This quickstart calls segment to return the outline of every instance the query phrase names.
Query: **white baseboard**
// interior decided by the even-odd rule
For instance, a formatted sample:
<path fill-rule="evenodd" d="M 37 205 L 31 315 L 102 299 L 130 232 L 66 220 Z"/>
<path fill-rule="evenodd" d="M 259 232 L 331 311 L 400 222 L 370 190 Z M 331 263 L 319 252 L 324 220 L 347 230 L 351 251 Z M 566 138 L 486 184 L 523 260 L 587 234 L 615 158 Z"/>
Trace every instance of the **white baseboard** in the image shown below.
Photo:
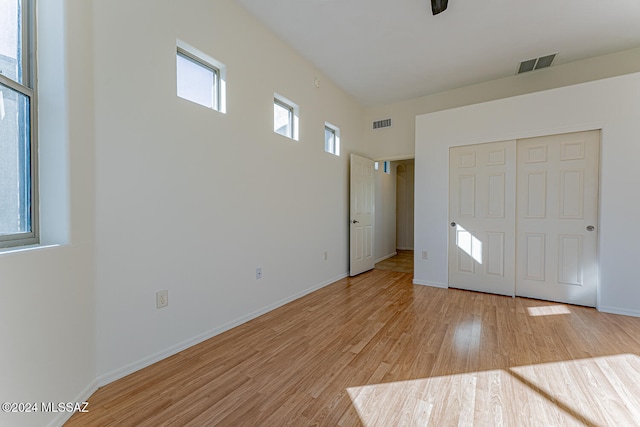
<path fill-rule="evenodd" d="M 430 282 L 414 279 L 412 284 L 427 286 L 447 289 L 449 285 L 445 284 L 432 282 Z"/>
<path fill-rule="evenodd" d="M 101 387 L 155 363 L 222 333 L 284 305 L 319 289 L 331 284 L 348 276 L 347 272 L 329 280 L 297 293 L 277 302 L 222 325 L 204 333 L 198 335 L 152 355 L 98 377 L 96 383 Z"/>
<path fill-rule="evenodd" d="M 395 249 L 400 250 L 412 251 L 415 249 L 412 247 L 399 247 Z"/>
<path fill-rule="evenodd" d="M 382 257 L 382 258 L 376 260 L 375 263 L 378 263 L 390 258 L 397 255 L 397 252 L 393 252 L 393 253 L 387 255 Z"/>
<path fill-rule="evenodd" d="M 630 316 L 635 317 L 640 317 L 640 311 L 636 310 L 632 310 L 615 307 L 600 306 L 599 308 L 598 306 L 598 311 L 606 313 L 622 315 Z"/>
<path fill-rule="evenodd" d="M 94 380 L 81 392 L 75 397 L 77 398 L 71 400 L 71 402 L 88 402 L 91 395 L 99 388 L 97 380 Z M 69 419 L 73 414 L 73 412 L 61 412 L 47 425 L 50 427 L 62 427 Z M 91 411 L 91 406 L 90 402 L 86 409 Z"/>

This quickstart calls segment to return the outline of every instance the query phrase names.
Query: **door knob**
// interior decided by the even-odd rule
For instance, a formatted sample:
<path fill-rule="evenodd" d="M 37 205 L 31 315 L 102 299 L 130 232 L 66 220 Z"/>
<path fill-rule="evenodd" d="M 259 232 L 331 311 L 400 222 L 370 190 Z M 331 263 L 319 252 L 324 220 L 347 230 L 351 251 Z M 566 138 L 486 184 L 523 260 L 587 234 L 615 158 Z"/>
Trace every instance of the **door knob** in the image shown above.
<path fill-rule="evenodd" d="M 455 222 L 451 222 L 450 226 L 451 224 L 451 227 L 455 227 L 456 225 L 456 223 Z"/>
<path fill-rule="evenodd" d="M 353 221 L 352 219 L 352 223 L 355 224 L 360 222 L 354 219 Z"/>
<path fill-rule="evenodd" d="M 592 225 L 590 225 L 586 227 L 586 230 L 590 232 L 594 231 L 595 229 L 596 228 Z"/>

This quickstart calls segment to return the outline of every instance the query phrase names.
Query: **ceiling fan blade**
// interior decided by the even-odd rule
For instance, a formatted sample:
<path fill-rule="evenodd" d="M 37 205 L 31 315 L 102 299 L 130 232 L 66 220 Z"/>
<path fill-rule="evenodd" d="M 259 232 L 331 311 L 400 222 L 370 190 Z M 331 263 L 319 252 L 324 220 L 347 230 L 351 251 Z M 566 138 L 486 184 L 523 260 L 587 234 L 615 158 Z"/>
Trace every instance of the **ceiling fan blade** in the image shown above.
<path fill-rule="evenodd" d="M 432 11 L 433 15 L 436 15 L 442 12 L 447 9 L 448 1 L 449 0 L 431 0 Z"/>

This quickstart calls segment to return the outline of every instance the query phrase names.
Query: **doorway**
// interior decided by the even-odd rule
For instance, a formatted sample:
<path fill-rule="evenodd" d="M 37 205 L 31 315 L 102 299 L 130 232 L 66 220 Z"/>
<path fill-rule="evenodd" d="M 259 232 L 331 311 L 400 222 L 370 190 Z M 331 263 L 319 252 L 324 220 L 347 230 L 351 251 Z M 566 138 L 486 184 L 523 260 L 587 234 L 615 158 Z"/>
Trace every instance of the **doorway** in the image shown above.
<path fill-rule="evenodd" d="M 414 220 L 415 164 L 414 159 L 392 162 L 396 169 L 396 250 L 409 251 L 414 251 Z"/>
<path fill-rule="evenodd" d="M 413 274 L 414 225 L 414 176 L 415 164 L 414 159 L 401 159 L 403 160 L 383 161 L 377 162 L 376 177 L 376 268 L 404 272 Z"/>

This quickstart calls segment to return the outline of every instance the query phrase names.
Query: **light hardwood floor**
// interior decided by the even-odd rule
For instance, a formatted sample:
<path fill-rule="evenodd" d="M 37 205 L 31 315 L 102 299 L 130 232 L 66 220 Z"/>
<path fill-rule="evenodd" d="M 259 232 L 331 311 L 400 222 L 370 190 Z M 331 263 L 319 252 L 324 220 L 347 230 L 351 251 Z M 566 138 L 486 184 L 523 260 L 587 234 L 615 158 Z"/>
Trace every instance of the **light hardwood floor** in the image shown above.
<path fill-rule="evenodd" d="M 640 319 L 599 313 L 593 309 L 539 301 L 411 285 L 411 274 L 377 270 L 338 282 L 102 388 L 89 398 L 89 413 L 73 415 L 67 426 L 157 426 L 161 425 L 226 426 L 393 426 L 408 425 L 547 426 L 552 425 L 623 426 L 640 425 Z"/>
<path fill-rule="evenodd" d="M 413 273 L 413 269 L 414 257 L 413 258 L 414 250 L 397 250 L 397 255 L 375 264 L 375 268 L 381 270 L 395 271 L 400 272 L 409 273 Z"/>

